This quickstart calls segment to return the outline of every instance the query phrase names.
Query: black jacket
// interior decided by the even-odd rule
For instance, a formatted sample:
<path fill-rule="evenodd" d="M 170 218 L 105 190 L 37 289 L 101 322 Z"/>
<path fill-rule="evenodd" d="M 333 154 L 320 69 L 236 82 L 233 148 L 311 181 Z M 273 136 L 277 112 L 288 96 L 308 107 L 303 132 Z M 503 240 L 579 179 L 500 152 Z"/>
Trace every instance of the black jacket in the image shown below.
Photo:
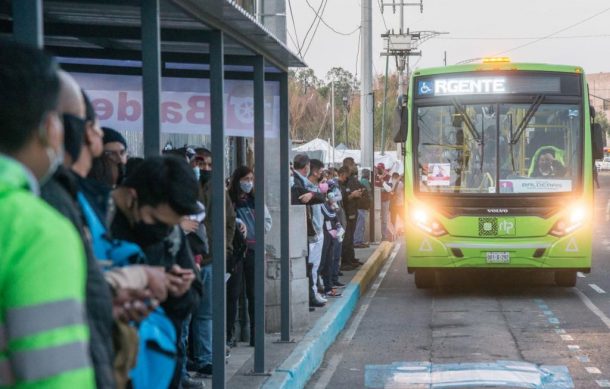
<path fill-rule="evenodd" d="M 298 174 L 294 172 L 294 183 L 291 189 L 291 205 L 306 205 L 307 223 L 307 228 L 308 236 L 312 236 L 316 235 L 315 231 L 313 226 L 312 219 L 311 205 L 319 204 L 323 204 L 326 200 L 326 196 L 322 193 L 312 192 L 306 189 L 304 179 Z M 313 193 L 313 197 L 309 202 L 305 204 L 300 201 L 299 197 L 310 192 Z"/>
<path fill-rule="evenodd" d="M 93 254 L 91 243 L 85 232 L 84 221 L 76 199 L 77 187 L 77 179 L 75 174 L 61 167 L 57 172 L 41 189 L 41 197 L 73 223 L 80 235 L 84 245 L 87 263 L 86 294 L 86 302 L 87 316 L 90 332 L 90 354 L 92 359 L 97 388 L 116 388 L 114 377 L 114 354 L 112 342 L 112 328 L 113 324 L 111 291 Z"/>
<path fill-rule="evenodd" d="M 342 201 L 343 207 L 347 217 L 349 219 L 358 213 L 358 209 L 361 208 L 360 203 L 361 199 L 357 198 L 349 198 L 349 195 L 353 192 L 364 187 L 359 181 L 356 176 L 350 176 L 345 183 L 340 183 L 340 186 L 343 200 Z"/>
<path fill-rule="evenodd" d="M 196 268 L 192 253 L 189 247 L 188 242 L 184 234 L 180 228 L 176 225 L 168 237 L 161 241 L 146 247 L 141 247 L 146 257 L 146 265 L 157 266 L 162 266 L 167 269 L 176 264 L 185 269 L 191 269 L 195 272 L 196 276 L 189 290 L 183 295 L 179 297 L 175 297 L 169 296 L 167 300 L 161 304 L 166 313 L 176 328 L 179 335 L 182 321 L 198 306 L 202 293 L 202 286 L 198 271 Z M 117 208 L 116 213 L 113 218 L 111 226 L 111 230 L 113 238 L 121 239 L 137 243 L 134 233 L 126 216 Z"/>

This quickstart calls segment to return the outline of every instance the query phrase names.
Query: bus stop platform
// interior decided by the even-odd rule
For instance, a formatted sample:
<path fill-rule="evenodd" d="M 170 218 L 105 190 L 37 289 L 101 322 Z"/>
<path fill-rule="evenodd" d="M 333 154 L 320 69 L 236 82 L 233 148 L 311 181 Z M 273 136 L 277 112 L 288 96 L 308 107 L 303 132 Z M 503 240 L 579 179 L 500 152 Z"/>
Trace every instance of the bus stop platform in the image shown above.
<path fill-rule="evenodd" d="M 357 305 L 359 299 L 367 290 L 392 251 L 394 244 L 389 241 L 363 249 L 356 249 L 356 256 L 364 264 L 358 269 L 351 271 L 343 271 L 344 275 L 339 280 L 346 285 L 341 297 L 329 298 L 325 307 L 316 309 L 310 313 L 309 327 L 304 330 L 291 333 L 292 342 L 280 342 L 280 333 L 270 333 L 265 336 L 266 374 L 253 373 L 254 349 L 246 343 L 238 342 L 237 347 L 232 348 L 225 368 L 227 388 L 303 388 L 322 362 L 326 351 L 332 345 L 349 320 Z M 212 378 L 205 380 L 206 388 L 212 388 Z"/>

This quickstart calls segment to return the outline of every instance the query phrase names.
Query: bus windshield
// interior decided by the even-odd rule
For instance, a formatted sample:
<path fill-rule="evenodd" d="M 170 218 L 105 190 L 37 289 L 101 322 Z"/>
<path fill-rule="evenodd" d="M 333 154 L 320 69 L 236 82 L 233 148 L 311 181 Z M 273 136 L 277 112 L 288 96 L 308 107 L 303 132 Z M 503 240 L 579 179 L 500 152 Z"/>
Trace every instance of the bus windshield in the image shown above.
<path fill-rule="evenodd" d="M 429 193 L 484 194 L 488 195 L 517 193 L 557 193 L 573 191 L 580 181 L 582 154 L 581 107 L 576 104 L 544 103 L 544 96 L 537 96 L 532 103 L 522 103 L 462 104 L 458 98 L 453 98 L 451 105 L 417 106 L 416 111 L 416 130 L 417 154 L 416 171 L 419 177 L 419 191 Z"/>

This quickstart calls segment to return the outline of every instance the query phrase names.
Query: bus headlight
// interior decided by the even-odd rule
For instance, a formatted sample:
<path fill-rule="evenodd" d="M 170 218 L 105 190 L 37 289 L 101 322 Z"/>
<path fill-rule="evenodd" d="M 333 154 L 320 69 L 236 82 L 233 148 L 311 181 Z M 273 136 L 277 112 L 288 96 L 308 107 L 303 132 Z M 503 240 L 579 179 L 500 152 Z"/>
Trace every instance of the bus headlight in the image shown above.
<path fill-rule="evenodd" d="M 557 237 L 561 237 L 569 234 L 578 229 L 584 225 L 587 218 L 588 213 L 588 209 L 585 205 L 581 204 L 576 204 L 570 208 L 568 212 L 558 220 L 552 228 L 549 234 Z"/>
<path fill-rule="evenodd" d="M 411 212 L 411 218 L 414 224 L 419 228 L 427 233 L 432 235 L 436 237 L 441 236 L 447 234 L 447 232 L 440 222 L 433 218 L 427 210 L 423 208 L 414 208 Z"/>

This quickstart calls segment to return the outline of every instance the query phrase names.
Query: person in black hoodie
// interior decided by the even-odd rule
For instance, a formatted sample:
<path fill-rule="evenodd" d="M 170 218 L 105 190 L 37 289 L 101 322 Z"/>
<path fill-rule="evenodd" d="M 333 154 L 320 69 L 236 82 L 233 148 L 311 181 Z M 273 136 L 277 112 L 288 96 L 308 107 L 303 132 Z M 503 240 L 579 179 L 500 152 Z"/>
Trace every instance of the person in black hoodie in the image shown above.
<path fill-rule="evenodd" d="M 170 282 L 168 299 L 161 305 L 176 329 L 178 353 L 178 362 L 184 358 L 186 352 L 181 346 L 181 326 L 188 316 L 197 306 L 202 293 L 202 287 L 193 257 L 186 238 L 179 226 L 182 217 L 197 213 L 201 210 L 197 204 L 199 189 L 193 171 L 185 161 L 174 157 L 149 157 L 129 175 L 120 186 L 111 193 L 116 206 L 116 211 L 111 223 L 111 232 L 114 238 L 130 241 L 139 245 L 146 256 L 148 265 L 164 267 Z M 175 388 L 180 385 L 182 363 L 177 363 L 171 387 Z"/>

